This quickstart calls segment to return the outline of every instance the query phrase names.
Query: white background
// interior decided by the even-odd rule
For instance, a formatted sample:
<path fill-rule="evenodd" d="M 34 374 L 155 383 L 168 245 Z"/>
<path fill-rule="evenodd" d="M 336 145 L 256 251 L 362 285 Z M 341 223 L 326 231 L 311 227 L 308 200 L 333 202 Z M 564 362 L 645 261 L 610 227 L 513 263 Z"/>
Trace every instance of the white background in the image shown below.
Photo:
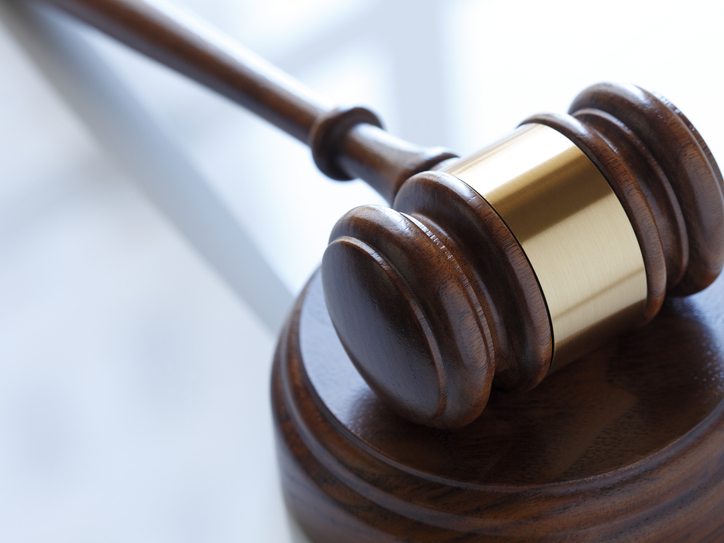
<path fill-rule="evenodd" d="M 100 146 L 39 73 L 12 36 L 0 26 L 0 541 L 282 542 L 291 540 L 276 473 L 268 381 L 276 334 L 207 265 Z M 178 2 L 338 103 L 367 105 L 379 113 L 392 133 L 421 144 L 446 146 L 460 153 L 470 152 L 506 133 L 529 114 L 545 111 L 563 112 L 579 90 L 597 81 L 633 82 L 667 96 L 693 120 L 716 156 L 724 157 L 724 114 L 721 110 L 724 8 L 713 2 L 572 1 L 374 0 L 236 0 L 232 2 L 185 0 Z M 297 292 L 319 261 L 334 220 L 354 205 L 382 201 L 361 183 L 335 184 L 316 173 L 306 148 L 226 101 L 89 30 L 77 27 L 169 134 L 230 209 L 291 291 Z"/>

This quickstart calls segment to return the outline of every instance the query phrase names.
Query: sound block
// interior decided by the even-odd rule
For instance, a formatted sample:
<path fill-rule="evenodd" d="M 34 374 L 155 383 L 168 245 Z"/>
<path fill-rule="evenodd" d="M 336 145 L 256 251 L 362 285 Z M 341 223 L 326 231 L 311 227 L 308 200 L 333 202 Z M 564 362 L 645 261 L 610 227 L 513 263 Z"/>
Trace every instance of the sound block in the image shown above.
<path fill-rule="evenodd" d="M 654 322 L 609 344 L 547 378 L 531 392 L 512 395 L 494 391 L 484 413 L 470 425 L 456 431 L 441 431 L 405 422 L 383 406 L 359 376 L 335 334 L 325 304 L 318 272 L 303 291 L 281 336 L 274 362 L 272 392 L 281 476 L 287 504 L 311 539 L 319 543 L 413 541 L 417 542 L 628 541 L 645 542 L 724 541 L 724 283 L 721 279 L 701 294 L 683 299 L 669 299 Z"/>

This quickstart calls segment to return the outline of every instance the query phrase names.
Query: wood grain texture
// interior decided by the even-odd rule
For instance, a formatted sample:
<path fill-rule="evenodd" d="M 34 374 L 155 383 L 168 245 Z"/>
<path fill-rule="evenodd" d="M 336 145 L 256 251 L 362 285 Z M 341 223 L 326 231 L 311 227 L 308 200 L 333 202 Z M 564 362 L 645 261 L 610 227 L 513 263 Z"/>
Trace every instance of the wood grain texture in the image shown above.
<path fill-rule="evenodd" d="M 324 303 L 320 278 L 316 275 L 301 297 L 282 336 L 275 359 L 272 388 L 282 479 L 288 504 L 314 542 L 469 542 L 631 541 L 641 542 L 720 541 L 724 536 L 724 402 L 724 279 L 703 293 L 686 299 L 670 299 L 650 325 L 621 338 L 543 381 L 535 390 L 523 394 L 492 391 L 488 407 L 475 422 L 459 430 L 442 431 L 406 422 L 387 409 L 360 378 L 336 336 Z"/>
<path fill-rule="evenodd" d="M 550 360 L 555 347 L 546 304 L 536 275 L 514 235 L 487 202 L 465 183 L 443 172 L 423 172 L 404 181 L 393 203 L 395 210 L 374 210 L 385 221 L 365 221 L 370 209 L 358 208 L 341 219 L 333 233 L 322 267 L 325 290 L 333 322 L 350 356 L 370 385 L 392 409 L 413 421 L 440 428 L 456 428 L 468 423 L 484 408 L 492 380 L 501 390 L 518 391 L 534 388 L 544 376 L 565 364 Z M 721 173 L 700 135 L 678 109 L 663 99 L 631 85 L 598 84 L 583 91 L 571 106 L 571 115 L 547 114 L 532 116 L 522 123 L 545 124 L 563 134 L 585 153 L 610 184 L 630 221 L 643 258 L 646 276 L 646 304 L 638 325 L 649 323 L 661 309 L 666 293 L 687 294 L 703 289 L 720 273 L 724 259 L 724 202 Z"/>
<path fill-rule="evenodd" d="M 597 84 L 583 91 L 572 103 L 570 112 L 599 126 L 616 152 L 627 153 L 626 157 L 640 172 L 647 168 L 665 175 L 639 177 L 637 192 L 649 197 L 651 209 L 662 216 L 655 223 L 668 247 L 673 247 L 670 259 L 681 260 L 666 233 L 664 225 L 677 225 L 678 237 L 683 237 L 676 207 L 681 209 L 687 245 L 679 245 L 686 265 L 681 279 L 670 287 L 672 293 L 683 295 L 695 293 L 712 283 L 721 271 L 724 260 L 724 184 L 720 170 L 702 137 L 680 110 L 665 99 L 633 85 Z M 632 223 L 644 223 L 641 216 L 632 216 Z M 673 192 L 675 203 L 670 199 Z"/>
<path fill-rule="evenodd" d="M 533 270 L 520 245 L 504 222 L 486 200 L 466 184 L 455 177 L 441 172 L 426 172 L 413 177 L 404 184 L 395 201 L 395 208 L 425 224 L 445 245 L 459 263 L 469 283 L 486 310 L 482 317 L 486 318 L 494 338 L 493 363 L 495 374 L 494 385 L 505 390 L 523 391 L 531 389 L 541 381 L 548 371 L 553 348 L 550 322 L 544 299 Z"/>
<path fill-rule="evenodd" d="M 459 263 L 441 240 L 415 218 L 378 206 L 364 206 L 351 211 L 337 223 L 323 261 L 324 285 L 329 308 L 341 339 L 360 372 L 382 400 L 404 417 L 418 423 L 445 427 L 469 423 L 477 417 L 486 403 L 492 380 L 493 339 L 484 308 Z"/>
<path fill-rule="evenodd" d="M 406 182 L 395 200 L 397 211 L 376 206 L 361 206 L 348 213 L 335 225 L 322 265 L 327 304 L 341 342 L 367 383 L 389 407 L 408 420 L 440 428 L 460 427 L 473 421 L 485 406 L 492 383 L 507 390 L 527 390 L 538 384 L 548 371 L 553 349 L 551 328 L 546 306 L 534 273 L 517 240 L 487 201 L 459 179 L 439 171 L 419 174 Z"/>
<path fill-rule="evenodd" d="M 646 306 L 641 324 L 648 322 L 655 316 L 661 307 L 666 293 L 666 269 L 664 263 L 664 248 L 656 226 L 655 218 L 643 193 L 638 186 L 641 181 L 629 162 L 617 152 L 615 148 L 597 132 L 575 118 L 567 115 L 551 114 L 539 114 L 528 118 L 523 123 L 540 123 L 555 129 L 563 134 L 576 144 L 598 168 L 612 187 L 627 214 L 639 242 L 646 270 L 647 290 Z"/>

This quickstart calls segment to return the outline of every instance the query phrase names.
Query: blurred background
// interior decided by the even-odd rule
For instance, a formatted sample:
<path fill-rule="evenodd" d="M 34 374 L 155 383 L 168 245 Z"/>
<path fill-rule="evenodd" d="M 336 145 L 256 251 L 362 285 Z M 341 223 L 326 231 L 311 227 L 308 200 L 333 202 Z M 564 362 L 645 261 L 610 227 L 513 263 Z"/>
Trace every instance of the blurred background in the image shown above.
<path fill-rule="evenodd" d="M 127 165 L 57 91 L 57 74 L 48 81 L 13 2 L 2 0 L 0 7 L 0 353 L 0 538 L 4 541 L 286 542 L 303 540 L 286 516 L 278 482 L 268 388 L 278 324 L 243 288 L 271 301 L 283 312 L 317 266 L 334 222 L 352 206 L 383 201 L 361 182 L 333 183 L 316 172 L 307 148 L 220 97 L 67 18 L 54 16 L 55 23 L 76 36 L 128 90 L 134 105 L 175 150 L 184 165 L 226 209 L 237 230 L 217 232 L 226 252 L 239 255 L 236 279 L 218 273 L 203 255 L 204 240 L 189 243 L 183 212 L 172 213 L 175 194 Z M 340 105 L 366 105 L 378 113 L 392 133 L 419 144 L 442 145 L 465 155 L 504 135 L 530 114 L 547 111 L 564 112 L 578 91 L 597 81 L 633 82 L 667 96 L 695 123 L 717 157 L 724 161 L 724 112 L 717 106 L 724 79 L 719 68 L 724 60 L 723 6 L 714 2 L 577 1 L 427 0 L 246 0 L 226 1 L 174 0 L 174 5 L 199 16 Z"/>

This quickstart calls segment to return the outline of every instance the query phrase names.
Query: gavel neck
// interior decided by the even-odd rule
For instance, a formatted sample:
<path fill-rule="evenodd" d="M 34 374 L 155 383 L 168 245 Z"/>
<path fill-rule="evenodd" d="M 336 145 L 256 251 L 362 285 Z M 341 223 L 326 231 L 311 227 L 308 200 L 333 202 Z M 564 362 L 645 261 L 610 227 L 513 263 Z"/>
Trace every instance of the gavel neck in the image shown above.
<path fill-rule="evenodd" d="M 403 183 L 415 174 L 433 169 L 442 162 L 458 156 L 441 147 L 423 148 L 412 145 L 391 135 L 382 129 L 369 124 L 359 124 L 350 129 L 340 143 L 339 163 L 350 177 L 362 179 L 378 192 L 391 204 Z"/>
<path fill-rule="evenodd" d="M 336 180 L 362 178 L 391 203 L 402 183 L 414 174 L 431 168 L 440 162 L 455 155 L 439 148 L 419 148 L 386 134 L 377 116 L 365 108 L 332 109 L 315 93 L 221 33 L 162 2 L 119 0 L 46 0 L 130 47 L 215 91 L 263 118 L 297 139 L 310 145 L 315 161 L 322 172 Z"/>

